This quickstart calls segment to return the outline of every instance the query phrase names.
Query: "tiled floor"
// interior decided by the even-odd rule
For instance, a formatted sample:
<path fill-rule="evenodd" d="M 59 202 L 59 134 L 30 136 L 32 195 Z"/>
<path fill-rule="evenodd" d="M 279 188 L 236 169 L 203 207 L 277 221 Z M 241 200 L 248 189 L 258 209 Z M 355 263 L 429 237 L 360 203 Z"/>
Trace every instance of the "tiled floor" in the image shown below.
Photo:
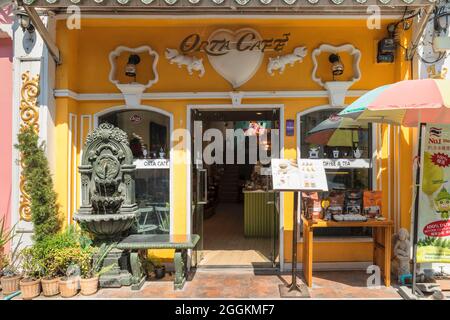
<path fill-rule="evenodd" d="M 215 215 L 204 221 L 204 243 L 203 258 L 198 265 L 209 266 L 246 266 L 251 267 L 255 265 L 261 266 L 265 265 L 271 267 L 271 255 L 273 248 L 273 241 L 269 238 L 244 238 L 244 227 L 243 204 L 237 203 L 221 203 L 217 206 Z"/>
<path fill-rule="evenodd" d="M 95 296 L 85 297 L 79 295 L 74 298 L 83 299 L 106 299 L 111 298 L 116 299 L 181 298 L 268 298 L 275 299 L 280 298 L 278 285 L 286 283 L 290 280 L 290 275 L 264 274 L 257 274 L 249 270 L 219 270 L 209 271 L 201 270 L 194 274 L 192 280 L 187 282 L 183 290 L 175 291 L 169 277 L 160 281 L 148 281 L 140 291 L 133 291 L 127 287 L 116 289 L 101 289 Z M 338 272 L 314 272 L 314 287 L 310 289 L 311 298 L 319 299 L 323 298 L 342 299 L 401 299 L 394 287 L 366 288 L 367 273 L 360 271 L 340 271 Z"/>

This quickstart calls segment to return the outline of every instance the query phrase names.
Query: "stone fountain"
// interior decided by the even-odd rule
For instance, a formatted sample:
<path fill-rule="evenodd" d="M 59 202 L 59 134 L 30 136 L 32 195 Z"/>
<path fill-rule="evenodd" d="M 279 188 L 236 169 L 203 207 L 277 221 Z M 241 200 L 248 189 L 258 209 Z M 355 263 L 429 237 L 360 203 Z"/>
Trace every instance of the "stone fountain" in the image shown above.
<path fill-rule="evenodd" d="M 127 235 L 138 214 L 138 207 L 135 200 L 135 189 L 133 157 L 129 144 L 127 134 L 118 128 L 108 123 L 103 123 L 86 137 L 83 153 L 82 164 L 78 167 L 81 175 L 82 201 L 81 207 L 74 217 L 79 223 L 82 228 L 92 234 L 96 244 L 117 242 Z M 104 266 L 115 265 L 110 271 L 100 276 L 100 287 L 118 287 L 131 284 L 131 275 L 128 264 L 128 253 L 116 248 L 110 251 L 103 263 Z"/>

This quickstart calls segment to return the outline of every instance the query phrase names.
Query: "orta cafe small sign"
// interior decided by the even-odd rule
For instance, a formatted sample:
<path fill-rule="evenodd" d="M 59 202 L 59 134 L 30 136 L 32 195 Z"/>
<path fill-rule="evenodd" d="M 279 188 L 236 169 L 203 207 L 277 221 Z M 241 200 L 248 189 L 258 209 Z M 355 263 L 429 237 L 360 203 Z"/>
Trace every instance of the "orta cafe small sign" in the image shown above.
<path fill-rule="evenodd" d="M 233 88 L 237 88 L 252 78 L 259 68 L 264 58 L 264 53 L 270 51 L 279 53 L 283 50 L 289 40 L 290 33 L 281 34 L 279 37 L 263 38 L 256 30 L 249 28 L 245 28 L 235 31 L 224 29 L 218 29 L 211 34 L 208 39 L 204 39 L 197 33 L 191 34 L 185 37 L 181 42 L 179 48 L 182 53 L 191 55 L 200 52 L 206 53 L 210 63 L 219 74 L 232 84 Z"/>

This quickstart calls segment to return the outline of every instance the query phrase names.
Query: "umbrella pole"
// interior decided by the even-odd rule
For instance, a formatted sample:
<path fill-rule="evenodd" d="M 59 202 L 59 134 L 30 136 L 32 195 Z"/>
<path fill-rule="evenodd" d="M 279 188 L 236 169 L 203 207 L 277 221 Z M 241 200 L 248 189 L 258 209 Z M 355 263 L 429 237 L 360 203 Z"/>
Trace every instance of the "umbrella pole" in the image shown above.
<path fill-rule="evenodd" d="M 416 276 L 417 264 L 416 260 L 417 256 L 418 229 L 419 206 L 420 184 L 420 176 L 421 158 L 422 136 L 423 123 L 420 123 L 419 128 L 418 146 L 417 159 L 416 178 L 415 183 L 416 181 L 415 203 L 414 207 L 413 240 L 413 263 L 412 286 L 412 294 L 415 295 L 416 293 Z"/>

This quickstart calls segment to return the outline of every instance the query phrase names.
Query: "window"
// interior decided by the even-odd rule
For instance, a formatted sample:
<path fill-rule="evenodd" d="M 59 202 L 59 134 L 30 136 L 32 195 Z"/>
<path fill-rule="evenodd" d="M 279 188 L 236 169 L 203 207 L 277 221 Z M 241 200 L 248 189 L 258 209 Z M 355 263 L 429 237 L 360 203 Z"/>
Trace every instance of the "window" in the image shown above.
<path fill-rule="evenodd" d="M 140 210 L 140 214 L 134 227 L 134 232 L 147 234 L 164 233 L 169 233 L 170 225 L 170 177 L 169 160 L 170 142 L 170 121 L 169 117 L 153 111 L 133 110 L 124 110 L 110 113 L 99 118 L 99 123 L 108 122 L 118 127 L 127 133 L 129 141 L 129 145 L 134 157 L 134 164 L 136 165 L 135 182 L 135 189 L 136 201 Z"/>
<path fill-rule="evenodd" d="M 316 111 L 305 114 L 300 117 L 300 158 L 316 158 L 323 159 L 328 182 L 329 191 L 334 190 L 340 191 L 351 190 L 370 190 L 372 185 L 372 172 L 371 156 L 372 152 L 371 139 L 371 126 L 366 124 L 356 127 L 350 127 L 336 130 L 330 139 L 325 134 L 322 141 L 328 143 L 324 144 L 319 144 L 311 143 L 307 137 L 311 130 L 323 121 L 337 114 L 341 109 L 329 108 L 324 110 Z M 360 228 L 319 228 L 315 231 L 315 235 L 322 236 L 348 236 L 352 237 L 366 236 L 370 236 L 370 229 Z M 322 192 L 321 196 L 324 198 L 328 196 L 328 192 Z"/>

